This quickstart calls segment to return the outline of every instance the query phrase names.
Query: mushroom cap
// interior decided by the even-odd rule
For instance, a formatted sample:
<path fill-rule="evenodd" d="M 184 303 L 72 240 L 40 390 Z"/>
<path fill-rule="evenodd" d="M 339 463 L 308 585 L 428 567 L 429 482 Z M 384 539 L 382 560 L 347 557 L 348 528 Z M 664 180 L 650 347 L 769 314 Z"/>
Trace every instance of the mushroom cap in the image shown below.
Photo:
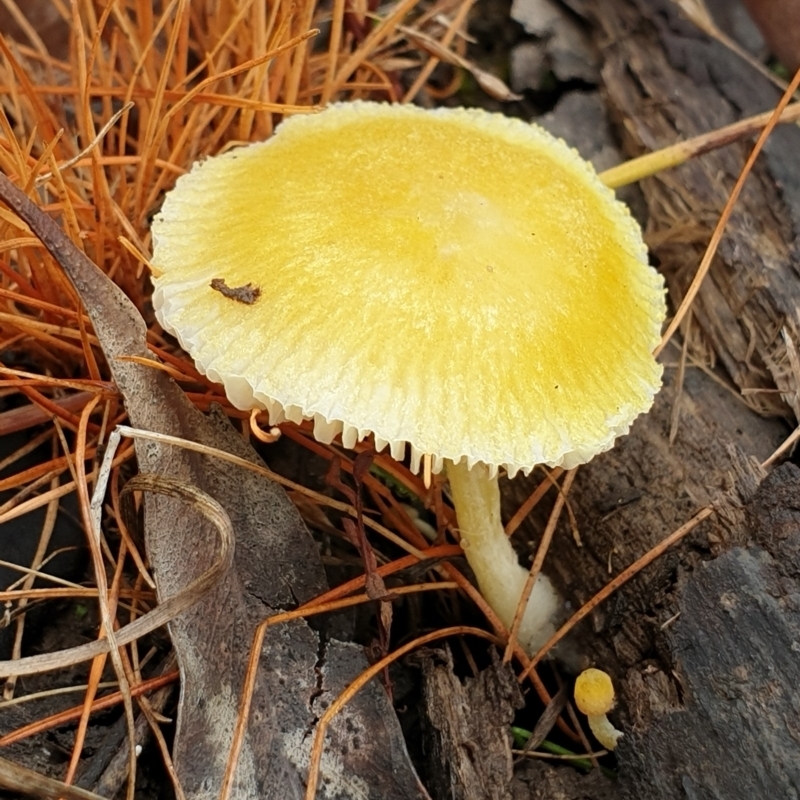
<path fill-rule="evenodd" d="M 267 408 L 271 421 L 314 419 L 316 438 L 328 442 L 339 432 L 346 447 L 372 433 L 379 450 L 388 444 L 395 459 L 411 444 L 411 468 L 417 471 L 422 454 L 432 454 L 434 471 L 447 459 L 528 472 L 537 464 L 572 467 L 607 449 L 651 403 L 660 385 L 661 369 L 652 356 L 666 311 L 662 278 L 648 265 L 640 227 L 580 155 L 539 127 L 477 109 L 435 109 L 357 102 L 332 105 L 319 114 L 292 117 L 281 124 L 272 138 L 200 162 L 177 182 L 153 223 L 154 305 L 159 322 L 180 341 L 204 374 L 223 384 L 229 400 L 240 409 Z"/>
<path fill-rule="evenodd" d="M 574 698 L 579 711 L 588 716 L 597 716 L 606 714 L 613 708 L 615 701 L 615 693 L 611 677 L 605 672 L 595 668 L 589 668 L 581 673 L 576 680 L 574 690 Z"/>

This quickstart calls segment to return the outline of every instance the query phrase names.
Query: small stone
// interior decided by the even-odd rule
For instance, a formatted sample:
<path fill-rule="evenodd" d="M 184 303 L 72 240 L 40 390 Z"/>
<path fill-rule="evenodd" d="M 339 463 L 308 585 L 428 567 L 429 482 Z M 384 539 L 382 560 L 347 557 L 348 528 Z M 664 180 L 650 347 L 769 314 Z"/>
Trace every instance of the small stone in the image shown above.
<path fill-rule="evenodd" d="M 514 47 L 510 54 L 510 81 L 513 92 L 522 92 L 526 90 L 538 90 L 548 69 L 545 57 L 544 48 L 539 44 L 532 42 L 523 42 Z"/>
<path fill-rule="evenodd" d="M 597 84 L 599 80 L 599 61 L 598 54 L 588 36 L 576 21 L 565 14 L 561 17 L 548 41 L 546 50 L 552 70 L 558 80 L 565 81 L 579 80 L 589 84 Z"/>
<path fill-rule="evenodd" d="M 510 12 L 512 19 L 521 24 L 527 33 L 541 38 L 552 34 L 559 22 L 564 16 L 564 11 L 552 0 L 513 0 L 512 7 Z"/>

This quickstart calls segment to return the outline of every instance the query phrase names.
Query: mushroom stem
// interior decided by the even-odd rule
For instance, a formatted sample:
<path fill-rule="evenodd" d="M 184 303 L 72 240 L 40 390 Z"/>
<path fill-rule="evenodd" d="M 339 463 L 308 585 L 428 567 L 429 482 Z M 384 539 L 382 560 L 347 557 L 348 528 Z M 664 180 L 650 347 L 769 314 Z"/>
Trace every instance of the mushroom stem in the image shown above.
<path fill-rule="evenodd" d="M 590 729 L 597 740 L 602 746 L 608 750 L 614 750 L 624 734 L 615 728 L 608 718 L 606 714 L 601 714 L 597 715 L 587 715 L 587 719 Z"/>
<path fill-rule="evenodd" d="M 461 536 L 461 544 L 468 562 L 476 577 L 481 594 L 507 628 L 511 628 L 519 600 L 528 576 L 528 570 L 521 566 L 501 523 L 500 494 L 497 476 L 491 477 L 487 466 L 479 462 L 469 470 L 464 459 L 457 463 L 447 460 L 446 467 Z M 518 633 L 518 641 L 528 653 L 536 652 L 554 631 L 553 619 L 560 607 L 560 599 L 546 576 L 540 573 L 528 600 Z"/>

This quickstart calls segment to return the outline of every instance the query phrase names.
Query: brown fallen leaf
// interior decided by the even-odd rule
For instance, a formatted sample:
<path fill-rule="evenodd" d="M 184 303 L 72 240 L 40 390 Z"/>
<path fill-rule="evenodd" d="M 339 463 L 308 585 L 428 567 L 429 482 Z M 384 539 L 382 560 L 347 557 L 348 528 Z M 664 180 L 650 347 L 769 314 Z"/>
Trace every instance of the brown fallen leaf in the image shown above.
<path fill-rule="evenodd" d="M 136 441 L 139 469 L 197 487 L 215 499 L 229 515 L 237 537 L 233 567 L 198 603 L 168 624 L 183 680 L 173 758 L 186 797 L 198 800 L 218 796 L 236 720 L 240 690 L 255 625 L 271 612 L 306 601 L 327 588 L 316 546 L 282 489 L 247 471 L 188 451 L 152 441 Z M 325 639 L 301 620 L 271 632 L 262 649 L 259 674 L 232 794 L 237 800 L 281 800 L 302 795 L 315 721 L 334 697 L 368 665 L 361 647 Z M 206 417 L 194 408 L 168 374 L 120 357 L 151 357 L 145 345 L 146 324 L 126 295 L 79 250 L 57 225 L 4 176 L 0 174 L 0 199 L 25 221 L 68 275 L 86 308 L 134 426 L 196 441 L 258 463 L 258 457 L 221 415 Z M 331 729 L 321 767 L 326 798 L 356 797 L 407 800 L 427 797 L 409 761 L 399 725 L 383 689 L 373 681 L 341 714 Z M 207 519 L 174 498 L 147 493 L 145 503 L 145 539 L 160 601 L 172 597 L 207 570 L 218 554 L 217 532 Z"/>

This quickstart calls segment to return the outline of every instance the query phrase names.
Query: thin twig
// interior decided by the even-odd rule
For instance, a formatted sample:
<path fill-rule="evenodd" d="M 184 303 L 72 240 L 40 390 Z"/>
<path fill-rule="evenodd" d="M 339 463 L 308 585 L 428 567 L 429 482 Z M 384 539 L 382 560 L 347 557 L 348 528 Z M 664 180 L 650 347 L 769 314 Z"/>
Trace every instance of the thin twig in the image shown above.
<path fill-rule="evenodd" d="M 673 319 L 662 337 L 661 342 L 653 354 L 658 356 L 677 329 L 691 306 L 710 267 L 736 202 L 759 154 L 794 93 L 800 85 L 800 69 L 798 69 L 792 81 L 761 132 L 733 188 L 713 233 L 697 271 Z"/>
<path fill-rule="evenodd" d="M 511 659 L 516 645 L 519 629 L 532 592 L 542 567 L 559 519 L 562 510 L 565 504 L 567 495 L 577 474 L 577 468 L 567 472 L 561 490 L 558 494 L 525 583 L 523 590 L 518 602 L 503 660 L 507 664 Z"/>
<path fill-rule="evenodd" d="M 692 518 L 627 568 L 582 606 L 542 647 L 519 677 L 520 682 L 525 679 L 552 648 L 560 641 L 582 620 L 587 616 L 601 603 L 628 581 L 664 553 L 668 549 L 682 539 L 703 521 L 714 513 L 713 507 L 707 506 L 700 510 Z"/>

